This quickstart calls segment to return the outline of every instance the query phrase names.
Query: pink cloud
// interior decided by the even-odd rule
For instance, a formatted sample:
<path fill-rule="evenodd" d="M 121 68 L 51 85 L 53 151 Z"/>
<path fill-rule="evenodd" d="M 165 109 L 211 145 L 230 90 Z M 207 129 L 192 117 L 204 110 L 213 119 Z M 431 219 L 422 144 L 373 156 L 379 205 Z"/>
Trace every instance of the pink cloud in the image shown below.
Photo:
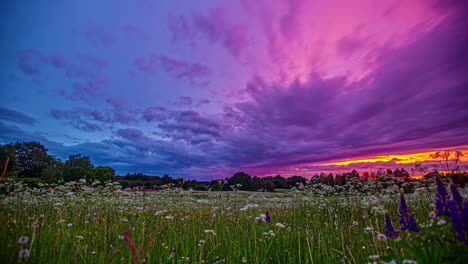
<path fill-rule="evenodd" d="M 257 73 L 268 81 L 290 83 L 296 80 L 307 81 L 309 71 L 313 71 L 321 75 L 330 77 L 343 75 L 347 75 L 350 81 L 361 79 L 370 72 L 375 62 L 375 52 L 382 47 L 398 48 L 408 44 L 432 29 L 436 25 L 442 21 L 445 15 L 434 9 L 431 3 L 419 0 L 408 2 L 389 0 L 380 1 L 378 6 L 374 1 L 369 0 L 359 1 L 359 5 L 352 1 L 308 1 L 304 0 L 271 2 L 263 1 L 244 0 L 245 13 L 253 30 L 255 30 L 256 41 L 250 49 L 255 55 L 255 69 Z"/>

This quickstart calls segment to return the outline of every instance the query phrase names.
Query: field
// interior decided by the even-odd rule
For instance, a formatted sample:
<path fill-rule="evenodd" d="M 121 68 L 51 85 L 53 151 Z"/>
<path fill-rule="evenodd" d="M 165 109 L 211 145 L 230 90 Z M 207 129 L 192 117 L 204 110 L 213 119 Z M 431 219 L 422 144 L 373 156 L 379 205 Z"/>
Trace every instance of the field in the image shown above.
<path fill-rule="evenodd" d="M 378 181 L 361 182 L 342 190 L 318 184 L 300 186 L 294 190 L 270 193 L 233 191 L 229 192 L 196 192 L 169 188 L 158 192 L 124 191 L 115 182 L 92 186 L 74 182 L 59 186 L 44 186 L 40 188 L 28 188 L 20 184 L 7 183 L 1 187 L 5 194 L 1 195 L 0 230 L 0 263 L 417 263 L 468 263 L 467 247 L 463 241 L 458 240 L 450 216 L 436 216 L 435 200 L 436 186 L 431 179 L 409 184 L 384 184 Z M 404 188 L 407 206 L 416 220 L 420 231 L 400 230 L 400 195 Z M 399 236 L 388 236 L 385 219 L 386 212 Z M 467 189 L 458 189 L 466 201 Z"/>

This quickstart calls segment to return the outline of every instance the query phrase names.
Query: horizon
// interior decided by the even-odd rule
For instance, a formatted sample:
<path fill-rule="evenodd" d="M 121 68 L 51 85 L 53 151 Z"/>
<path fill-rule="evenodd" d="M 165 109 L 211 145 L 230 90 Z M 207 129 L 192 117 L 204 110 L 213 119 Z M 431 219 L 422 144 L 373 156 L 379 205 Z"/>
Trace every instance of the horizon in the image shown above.
<path fill-rule="evenodd" d="M 266 0 L 218 1 L 158 1 L 146 0 L 122 1 L 68 1 L 49 0 L 40 3 L 33 1 L 2 3 L 4 45 L 1 49 L 0 145 L 20 141 L 38 141 L 49 149 L 49 153 L 65 160 L 70 155 L 80 153 L 90 157 L 94 164 L 114 167 L 118 175 L 139 172 L 150 175 L 168 175 L 201 181 L 230 177 L 240 171 L 261 177 L 279 175 L 286 177 L 297 175 L 309 178 L 316 173 L 338 173 L 403 168 L 408 171 L 418 162 L 430 167 L 439 163 L 428 156 L 437 151 L 451 150 L 464 152 L 460 165 L 462 171 L 468 169 L 468 65 L 467 4 L 462 1 L 422 0 L 403 2 L 397 0 L 373 1 L 317 1 L 295 0 L 270 2 Z"/>

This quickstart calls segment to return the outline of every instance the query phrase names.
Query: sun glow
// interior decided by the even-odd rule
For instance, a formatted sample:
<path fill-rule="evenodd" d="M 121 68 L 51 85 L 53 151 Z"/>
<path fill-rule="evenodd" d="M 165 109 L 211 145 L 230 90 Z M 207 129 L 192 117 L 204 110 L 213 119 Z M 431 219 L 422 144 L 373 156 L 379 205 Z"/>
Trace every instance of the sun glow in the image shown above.
<path fill-rule="evenodd" d="M 436 151 L 398 155 L 386 155 L 370 157 L 363 157 L 355 159 L 347 159 L 343 161 L 338 161 L 325 164 L 323 165 L 346 165 L 358 163 L 388 162 L 393 161 L 397 164 L 407 164 L 419 162 L 432 161 L 436 161 L 430 158 L 430 155 L 438 151 L 443 151 L 441 150 L 434 150 Z M 455 148 L 460 151 L 465 155 L 459 160 L 462 162 L 468 161 L 468 145 L 463 146 Z"/>

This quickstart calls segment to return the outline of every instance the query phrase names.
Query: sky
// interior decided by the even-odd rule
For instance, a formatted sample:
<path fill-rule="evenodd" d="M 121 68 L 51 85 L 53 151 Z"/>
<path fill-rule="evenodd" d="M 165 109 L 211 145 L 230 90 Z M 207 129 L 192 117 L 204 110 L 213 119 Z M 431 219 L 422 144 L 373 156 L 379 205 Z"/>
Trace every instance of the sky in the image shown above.
<path fill-rule="evenodd" d="M 76 153 L 90 156 L 94 164 L 114 167 L 118 174 L 138 172 L 203 180 L 224 178 L 240 171 L 255 175 L 311 176 L 321 172 L 367 171 L 382 168 L 410 168 L 417 161 L 429 166 L 435 162 L 427 158 L 431 152 L 449 149 L 466 152 L 461 168 L 468 165 L 468 39 L 467 0 L 315 0 L 244 0 L 232 1 L 210 0 L 199 1 L 163 0 L 42 0 L 7 0 L 0 3 L 2 41 L 0 47 L 0 144 L 35 140 L 45 145 L 51 154 L 64 159 Z"/>

